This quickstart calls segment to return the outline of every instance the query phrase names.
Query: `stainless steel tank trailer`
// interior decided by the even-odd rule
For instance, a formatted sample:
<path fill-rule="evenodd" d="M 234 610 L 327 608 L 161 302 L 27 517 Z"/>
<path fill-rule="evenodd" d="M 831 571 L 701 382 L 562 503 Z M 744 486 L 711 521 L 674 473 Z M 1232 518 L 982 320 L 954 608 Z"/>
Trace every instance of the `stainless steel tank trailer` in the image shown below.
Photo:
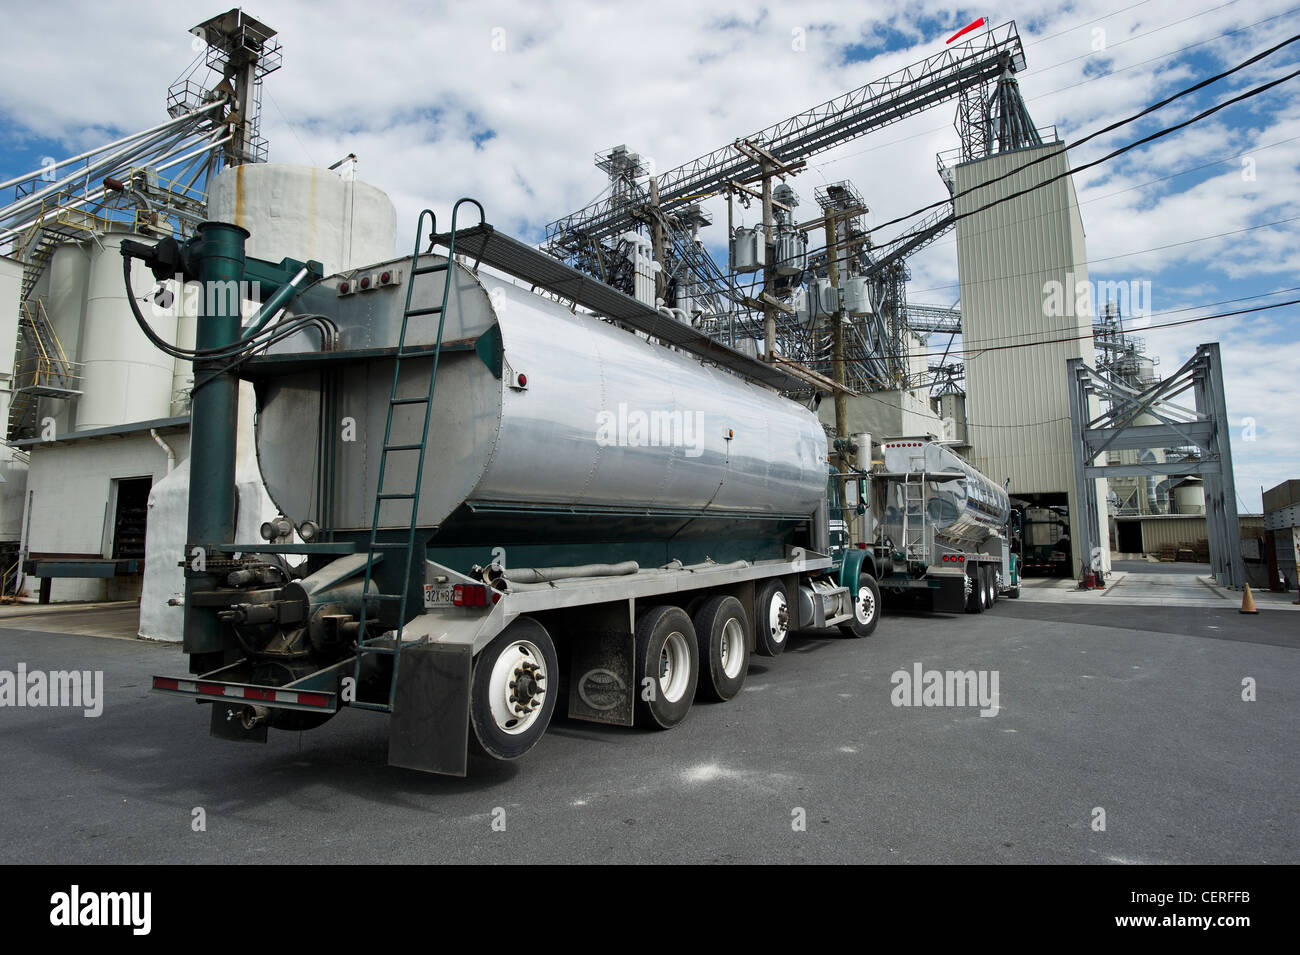
<path fill-rule="evenodd" d="M 187 243 L 122 244 L 128 288 L 131 258 L 143 259 L 160 280 L 177 275 L 204 283 L 254 282 L 266 305 L 245 325 L 238 302 L 204 294 L 195 350 L 154 343 L 195 360 L 183 644 L 191 675 L 154 677 L 154 689 L 212 703 L 212 735 L 265 742 L 268 728 L 305 729 L 322 724 L 344 706 L 390 712 L 389 763 L 425 771 L 465 775 L 469 748 L 501 760 L 521 756 L 538 742 L 561 701 L 572 718 L 668 729 L 685 718 L 695 697 L 730 700 L 743 685 L 751 653 L 780 655 L 791 629 L 838 626 L 853 636 L 870 635 L 880 616 L 874 554 L 828 538 L 828 457 L 824 429 L 809 408 L 741 376 L 772 379 L 773 367 L 735 352 L 491 228 L 474 200 L 459 201 L 447 234 L 422 212 L 413 255 L 322 279 L 318 263 L 247 258 L 243 228 L 209 221 Z M 237 384 L 242 377 L 256 385 L 256 449 L 268 492 L 282 516 L 262 527 L 266 543 L 235 546 L 233 494 Z M 568 289 L 574 309 L 478 269 L 481 262 L 550 289 Z M 465 204 L 478 207 L 479 223 L 457 232 L 456 216 Z M 477 257 L 471 268 L 456 258 L 464 246 Z M 420 253 L 426 216 L 431 220 L 428 252 Z M 605 319 L 575 307 L 603 308 Z"/>
<path fill-rule="evenodd" d="M 1006 489 L 976 469 L 943 442 L 926 435 L 886 439 L 882 444 L 882 466 L 871 470 L 872 513 L 879 517 L 872 549 L 882 571 L 878 581 L 887 605 L 901 604 L 939 612 L 979 613 L 992 608 L 999 596 L 1020 597 L 1022 555 L 1019 551 L 1019 511 L 1012 510 Z"/>

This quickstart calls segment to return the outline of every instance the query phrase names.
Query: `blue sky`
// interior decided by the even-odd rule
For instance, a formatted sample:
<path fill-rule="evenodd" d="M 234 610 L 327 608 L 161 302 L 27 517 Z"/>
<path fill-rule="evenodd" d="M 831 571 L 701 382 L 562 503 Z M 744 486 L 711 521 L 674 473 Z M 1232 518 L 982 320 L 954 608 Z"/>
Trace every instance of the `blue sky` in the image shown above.
<path fill-rule="evenodd" d="M 606 184 L 590 157 L 621 142 L 667 169 L 938 51 L 952 32 L 984 14 L 995 24 L 1015 18 L 1026 46 L 1027 69 L 1018 77 L 1033 119 L 1072 141 L 1294 33 L 1288 0 L 1106 0 L 1014 3 L 992 11 L 933 2 L 688 3 L 636 4 L 458 4 L 440 10 L 413 3 L 340 4 L 273 1 L 245 8 L 280 31 L 285 67 L 267 79 L 263 124 L 272 160 L 323 165 L 357 152 L 360 177 L 390 193 L 398 209 L 400 249 L 425 204 L 443 213 L 460 194 L 481 197 L 494 224 L 536 241 L 547 222 L 587 204 Z M 1075 178 L 1095 281 L 1151 282 L 1153 323 L 1295 297 L 1269 294 L 1300 284 L 1299 221 L 1261 225 L 1300 216 L 1300 81 L 1295 81 Z M 187 29 L 221 9 L 207 4 L 145 1 L 129 5 L 69 3 L 35 6 L 0 37 L 7 78 L 0 86 L 0 177 L 6 178 L 164 119 L 165 89 L 194 58 Z M 1259 487 L 1300 476 L 1300 434 L 1290 427 L 1290 410 L 1300 405 L 1300 309 L 1291 308 L 1146 333 L 1148 349 L 1171 372 L 1204 340 L 1223 343 L 1240 507 L 1259 510 Z M 946 197 L 933 163 L 936 152 L 957 146 L 951 103 L 811 158 L 809 170 L 791 182 L 808 206 L 821 183 L 852 179 L 879 223 Z M 1296 67 L 1300 42 L 1245 72 L 1070 153 L 1076 165 Z M 955 249 L 951 235 L 912 258 L 911 301 L 947 305 L 958 299 Z M 104 58 L 65 55 L 52 70 L 49 58 L 60 50 L 115 50 L 116 70 Z M 1160 316 L 1163 312 L 1235 299 L 1237 304 Z M 713 201 L 714 223 L 726 223 L 725 206 Z M 705 236 L 720 251 L 724 226 Z"/>

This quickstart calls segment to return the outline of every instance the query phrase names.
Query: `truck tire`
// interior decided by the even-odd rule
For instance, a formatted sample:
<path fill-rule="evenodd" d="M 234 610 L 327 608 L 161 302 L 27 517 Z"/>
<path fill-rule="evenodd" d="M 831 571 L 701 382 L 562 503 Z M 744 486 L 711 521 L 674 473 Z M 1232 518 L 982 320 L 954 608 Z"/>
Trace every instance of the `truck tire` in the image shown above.
<path fill-rule="evenodd" d="M 642 614 L 637 623 L 635 639 L 636 663 L 636 722 L 646 728 L 669 729 L 681 722 L 689 712 L 698 684 L 699 658 L 697 637 L 690 619 L 682 608 L 669 605 L 651 607 Z"/>
<path fill-rule="evenodd" d="M 474 751 L 495 759 L 506 760 L 518 758 L 532 748 L 546 731 L 555 708 L 555 685 L 559 672 L 558 658 L 552 641 L 544 627 L 531 617 L 520 617 L 484 648 L 474 663 L 471 685 L 470 716 L 470 742 Z"/>
<path fill-rule="evenodd" d="M 970 593 L 967 597 L 965 609 L 967 613 L 977 614 L 982 612 L 984 608 L 985 596 L 982 577 L 977 565 L 969 565 L 968 575 L 972 585 Z"/>
<path fill-rule="evenodd" d="M 769 580 L 758 588 L 756 599 L 754 629 L 755 649 L 760 655 L 774 657 L 782 654 L 788 642 L 789 626 L 789 607 L 784 587 L 779 580 Z"/>
<path fill-rule="evenodd" d="M 860 638 L 870 636 L 876 628 L 880 615 L 880 594 L 877 582 L 872 575 L 864 571 L 859 574 L 857 591 L 853 603 L 854 617 L 849 623 L 840 625 L 841 631 L 847 635 Z"/>
<path fill-rule="evenodd" d="M 986 598 L 986 609 L 992 609 L 996 602 L 997 591 L 996 590 L 996 577 L 992 565 L 983 565 L 987 597 Z"/>
<path fill-rule="evenodd" d="M 735 597 L 724 595 L 707 599 L 694 615 L 693 624 L 697 637 L 701 673 L 696 694 L 708 700 L 727 701 L 736 696 L 743 686 L 748 666 L 748 641 L 749 627 L 743 606 Z"/>

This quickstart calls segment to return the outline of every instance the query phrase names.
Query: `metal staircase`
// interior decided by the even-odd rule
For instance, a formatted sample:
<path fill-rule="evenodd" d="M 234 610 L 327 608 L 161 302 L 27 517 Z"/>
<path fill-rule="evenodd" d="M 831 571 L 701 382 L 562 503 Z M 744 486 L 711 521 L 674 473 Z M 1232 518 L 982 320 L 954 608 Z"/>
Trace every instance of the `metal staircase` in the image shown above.
<path fill-rule="evenodd" d="M 400 634 L 406 620 L 424 464 L 445 321 L 450 298 L 455 253 L 456 221 L 460 207 L 467 202 L 478 208 L 481 226 L 485 225 L 483 206 L 475 200 L 461 197 L 453 207 L 450 238 L 445 262 L 420 266 L 420 249 L 426 215 L 431 222 L 430 237 L 437 235 L 436 215 L 426 208 L 419 217 L 396 356 L 378 476 L 362 598 L 354 675 L 359 686 L 363 659 L 368 653 L 392 656 L 392 674 L 387 703 L 353 702 L 361 708 L 390 711 L 397 682 L 399 660 L 403 642 Z M 428 346 L 407 350 L 407 335 L 411 318 L 438 315 L 438 326 L 425 393 L 398 395 L 403 358 L 428 359 Z M 417 455 L 412 487 L 401 489 L 387 489 L 385 483 L 390 455 Z M 443 292 L 439 305 L 412 308 L 416 278 L 431 274 L 443 275 Z M 404 502 L 410 506 L 409 520 L 401 537 L 380 533 L 381 513 L 386 502 Z M 393 636 L 367 637 L 366 627 L 373 606 L 376 611 L 385 604 L 397 605 Z M 394 420 L 397 409 L 424 407 L 418 434 L 394 435 Z M 402 574 L 388 570 L 384 577 L 401 583 L 399 593 L 378 593 L 374 570 L 377 564 L 388 559 L 401 560 Z"/>
<path fill-rule="evenodd" d="M 68 359 L 41 300 L 22 302 L 19 327 L 21 332 L 15 355 L 12 395 L 7 424 L 7 436 L 11 440 L 35 431 L 38 399 L 42 397 L 64 399 L 80 396 L 78 367 Z"/>
<path fill-rule="evenodd" d="M 58 245 L 66 242 L 84 240 L 107 231 L 110 220 L 82 207 L 84 200 L 66 191 L 61 191 L 42 200 L 34 221 L 24 234 L 18 249 L 18 257 L 24 266 L 19 302 L 25 303 L 42 275 Z"/>

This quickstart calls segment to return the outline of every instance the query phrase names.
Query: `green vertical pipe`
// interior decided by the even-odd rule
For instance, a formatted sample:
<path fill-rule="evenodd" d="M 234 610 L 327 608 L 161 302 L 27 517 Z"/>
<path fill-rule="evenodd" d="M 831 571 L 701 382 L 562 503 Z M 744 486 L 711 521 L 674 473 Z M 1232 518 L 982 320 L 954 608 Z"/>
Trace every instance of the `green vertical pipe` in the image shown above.
<path fill-rule="evenodd" d="M 189 496 L 186 595 L 183 649 L 189 654 L 215 654 L 227 649 L 220 621 L 211 609 L 193 606 L 193 592 L 210 589 L 217 583 L 214 575 L 194 574 L 194 545 L 233 544 L 235 533 L 235 466 L 238 408 L 238 378 L 232 371 L 220 371 L 230 359 L 194 362 L 195 387 L 191 411 Z M 191 249 L 192 262 L 203 291 L 197 318 L 196 346 L 200 349 L 222 348 L 237 343 L 241 332 L 240 294 L 227 294 L 226 290 L 242 288 L 245 270 L 245 243 L 250 234 L 238 225 L 208 221 L 198 226 L 198 237 Z M 191 668 L 198 671 L 215 661 L 191 659 Z"/>

